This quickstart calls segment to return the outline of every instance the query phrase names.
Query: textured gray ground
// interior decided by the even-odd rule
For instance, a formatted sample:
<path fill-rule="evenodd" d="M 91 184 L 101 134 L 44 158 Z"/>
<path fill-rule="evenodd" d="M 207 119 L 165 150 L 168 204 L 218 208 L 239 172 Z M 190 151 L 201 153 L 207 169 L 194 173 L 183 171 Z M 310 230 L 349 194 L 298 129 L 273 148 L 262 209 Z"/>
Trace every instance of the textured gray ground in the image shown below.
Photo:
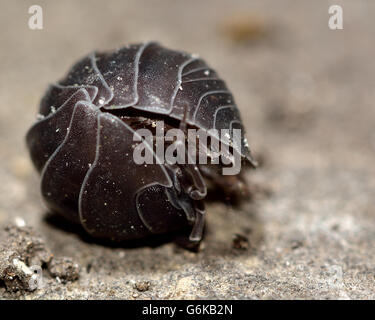
<path fill-rule="evenodd" d="M 375 55 L 375 3 L 371 1 L 335 1 L 344 7 L 344 31 L 330 31 L 327 26 L 329 1 L 159 1 L 38 1 L 44 9 L 44 31 L 30 31 L 27 26 L 27 9 L 34 1 L 1 0 L 0 23 L 0 224 L 11 223 L 18 217 L 23 218 L 45 241 L 49 249 L 57 257 L 70 257 L 81 266 L 80 280 L 63 283 L 45 271 L 46 286 L 33 292 L 9 293 L 1 286 L 0 298 L 49 299 L 160 299 L 208 298 L 231 299 L 243 298 L 278 299 L 297 298 L 330 299 L 339 298 L 364 299 L 375 298 L 375 203 L 374 190 L 375 136 L 374 132 L 375 106 L 375 65 L 372 60 Z M 40 98 L 48 83 L 61 77 L 75 60 L 94 49 L 111 49 L 126 43 L 157 39 L 166 46 L 198 53 L 217 69 L 234 93 L 247 128 L 250 145 L 262 164 L 258 171 L 248 172 L 248 181 L 270 192 L 258 192 L 253 200 L 236 209 L 220 203 L 208 204 L 208 228 L 201 252 L 192 254 L 169 242 L 130 248 L 112 247 L 91 241 L 60 223 L 48 222 L 38 189 L 39 180 L 28 159 L 24 143 L 25 132 L 34 120 Z M 237 232 L 249 237 L 249 250 L 232 249 L 232 238 Z M 247 40 L 242 37 L 234 41 L 238 21 L 243 24 L 252 21 Z M 136 282 L 142 288 L 142 282 L 150 282 L 149 290 L 141 292 L 135 288 Z"/>

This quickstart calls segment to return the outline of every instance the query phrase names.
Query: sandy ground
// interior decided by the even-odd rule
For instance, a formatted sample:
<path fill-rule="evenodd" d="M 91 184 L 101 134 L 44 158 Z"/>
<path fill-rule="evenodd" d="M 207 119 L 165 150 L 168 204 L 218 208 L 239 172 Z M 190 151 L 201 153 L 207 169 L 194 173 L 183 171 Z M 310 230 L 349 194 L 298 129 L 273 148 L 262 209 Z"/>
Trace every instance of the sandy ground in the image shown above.
<path fill-rule="evenodd" d="M 28 9 L 35 1 L 0 0 L 0 224 L 19 222 L 21 218 L 39 234 L 55 257 L 69 257 L 80 266 L 80 280 L 63 282 L 44 270 L 45 287 L 31 292 L 8 293 L 0 281 L 0 297 L 28 299 L 181 299 L 189 298 L 248 299 L 336 299 L 375 299 L 375 202 L 374 191 L 375 135 L 374 131 L 375 71 L 375 22 L 373 18 L 375 7 L 374 1 L 235 1 L 231 0 L 197 1 L 37 1 L 44 8 L 44 30 L 34 31 L 28 29 Z M 262 166 L 247 174 L 248 182 L 266 190 L 238 209 L 218 202 L 208 203 L 207 232 L 200 253 L 194 253 L 184 250 L 167 240 L 141 242 L 137 245 L 115 246 L 92 241 L 73 227 L 55 219 L 48 219 L 39 191 L 39 179 L 28 158 L 24 141 L 26 131 L 34 121 L 40 99 L 48 84 L 60 78 L 75 60 L 95 49 L 105 50 L 147 40 L 157 40 L 166 46 L 200 54 L 217 70 L 233 92 L 243 117 L 251 147 Z M 331 31 L 328 27 L 328 4 L 341 4 L 344 9 L 344 30 Z M 248 250 L 234 249 L 232 241 L 234 234 L 241 234 L 249 238 Z"/>

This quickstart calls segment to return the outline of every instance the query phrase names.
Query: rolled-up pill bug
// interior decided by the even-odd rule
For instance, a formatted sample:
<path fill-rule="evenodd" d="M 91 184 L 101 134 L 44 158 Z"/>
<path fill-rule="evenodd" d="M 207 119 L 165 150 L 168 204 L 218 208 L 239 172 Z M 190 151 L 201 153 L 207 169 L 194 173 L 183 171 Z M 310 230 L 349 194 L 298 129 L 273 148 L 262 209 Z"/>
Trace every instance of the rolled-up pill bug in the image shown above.
<path fill-rule="evenodd" d="M 205 211 L 203 201 L 207 194 L 206 179 L 214 183 L 219 179 L 217 167 L 202 164 L 173 164 L 158 162 L 147 165 L 136 164 L 133 158 L 134 148 L 143 142 L 156 160 L 157 156 L 153 146 L 137 134 L 137 128 L 153 128 L 156 121 L 163 120 L 166 128 L 196 128 L 207 132 L 210 137 L 221 141 L 220 137 L 210 133 L 210 129 L 229 129 L 231 135 L 235 127 L 242 130 L 240 144 L 231 145 L 232 151 L 238 153 L 243 161 L 255 165 L 247 145 L 240 116 L 232 95 L 223 81 L 204 61 L 195 55 L 167 49 L 155 42 L 126 46 L 116 51 L 100 53 L 94 52 L 76 63 L 62 80 L 50 86 L 41 102 L 38 119 L 27 133 L 26 141 L 33 164 L 41 174 L 41 193 L 48 208 L 83 226 L 92 236 L 120 241 L 141 238 L 151 235 L 175 231 L 191 226 L 190 241 L 197 242 L 201 241 Z"/>

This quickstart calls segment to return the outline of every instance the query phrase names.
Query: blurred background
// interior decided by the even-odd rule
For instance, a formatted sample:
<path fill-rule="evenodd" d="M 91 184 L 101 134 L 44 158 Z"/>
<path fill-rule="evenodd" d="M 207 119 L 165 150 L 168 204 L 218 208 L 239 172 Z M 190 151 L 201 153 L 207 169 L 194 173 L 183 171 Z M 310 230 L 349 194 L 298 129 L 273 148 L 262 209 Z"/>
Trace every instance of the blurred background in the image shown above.
<path fill-rule="evenodd" d="M 72 257 L 81 267 L 80 280 L 65 285 L 49 278 L 47 288 L 24 294 L 30 298 L 120 298 L 133 299 L 156 298 L 276 298 L 375 298 L 375 199 L 374 195 L 375 131 L 375 65 L 373 61 L 375 54 L 375 2 L 370 0 L 300 1 L 243 0 L 187 1 L 168 0 L 84 1 L 22 1 L 0 0 L 0 224 L 11 222 L 18 216 L 40 233 L 55 254 Z M 167 47 L 199 54 L 226 82 L 233 93 L 242 115 L 251 149 L 261 165 L 258 169 L 247 173 L 247 180 L 254 190 L 253 199 L 240 207 L 215 202 L 208 205 L 207 232 L 201 253 L 193 253 L 178 249 L 174 244 L 167 242 L 154 247 L 114 248 L 84 240 L 79 234 L 46 221 L 46 212 L 39 193 L 39 179 L 29 160 L 24 141 L 25 133 L 35 120 L 39 102 L 48 84 L 61 78 L 75 61 L 95 49 L 102 51 L 154 39 Z M 330 30 L 328 8 L 332 5 L 342 5 L 344 30 Z M 28 25 L 30 6 L 36 4 L 43 8 L 43 30 L 31 30 Z M 135 281 L 150 281 L 151 289 L 141 293 L 134 289 Z M 232 241 L 239 234 L 248 240 L 242 249 Z"/>

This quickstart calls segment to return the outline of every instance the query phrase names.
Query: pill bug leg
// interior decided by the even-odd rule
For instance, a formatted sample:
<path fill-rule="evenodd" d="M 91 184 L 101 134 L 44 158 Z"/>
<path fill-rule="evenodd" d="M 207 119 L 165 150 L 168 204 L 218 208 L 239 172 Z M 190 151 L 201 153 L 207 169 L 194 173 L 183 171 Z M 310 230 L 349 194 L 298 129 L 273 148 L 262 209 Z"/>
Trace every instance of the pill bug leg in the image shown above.
<path fill-rule="evenodd" d="M 175 236 L 174 241 L 177 245 L 185 249 L 195 252 L 199 251 L 201 241 L 203 237 L 204 230 L 205 224 L 205 214 L 204 201 L 200 200 L 201 201 L 194 201 L 193 209 L 195 216 L 192 229 L 181 230 L 178 235 Z"/>
<path fill-rule="evenodd" d="M 199 200 L 204 199 L 207 193 L 207 190 L 205 182 L 201 174 L 197 165 L 193 162 L 188 148 L 186 148 L 186 140 L 182 141 L 177 141 L 177 143 L 183 144 L 185 148 L 185 159 L 178 159 L 180 163 L 187 163 L 180 168 L 192 178 L 192 184 L 189 190 L 186 190 L 191 198 L 194 200 Z M 181 121 L 179 126 L 180 130 L 184 132 L 184 136 L 187 137 L 187 125 L 188 105 L 184 104 L 184 115 Z"/>
<path fill-rule="evenodd" d="M 205 210 L 203 201 L 195 201 L 194 204 L 195 214 L 196 212 L 195 220 L 192 231 L 191 232 L 189 236 L 189 240 L 193 242 L 197 242 L 201 241 L 202 238 L 205 221 L 204 216 L 205 218 Z"/>
<path fill-rule="evenodd" d="M 188 239 L 193 242 L 198 242 L 202 239 L 202 235 L 204 226 L 204 219 L 205 211 L 202 199 L 204 199 L 207 193 L 207 190 L 205 182 L 196 164 L 191 161 L 191 157 L 186 147 L 185 149 L 185 155 L 184 159 L 178 158 L 178 165 L 169 165 L 170 172 L 172 172 L 172 180 L 175 184 L 175 188 L 178 192 L 176 200 L 180 207 L 182 207 L 188 220 L 193 223 L 193 228 Z M 180 130 L 184 131 L 186 138 L 187 127 L 186 122 L 188 109 L 185 105 L 184 112 L 184 116 L 180 123 Z M 185 140 L 183 141 L 178 140 L 174 143 L 185 145 Z"/>

